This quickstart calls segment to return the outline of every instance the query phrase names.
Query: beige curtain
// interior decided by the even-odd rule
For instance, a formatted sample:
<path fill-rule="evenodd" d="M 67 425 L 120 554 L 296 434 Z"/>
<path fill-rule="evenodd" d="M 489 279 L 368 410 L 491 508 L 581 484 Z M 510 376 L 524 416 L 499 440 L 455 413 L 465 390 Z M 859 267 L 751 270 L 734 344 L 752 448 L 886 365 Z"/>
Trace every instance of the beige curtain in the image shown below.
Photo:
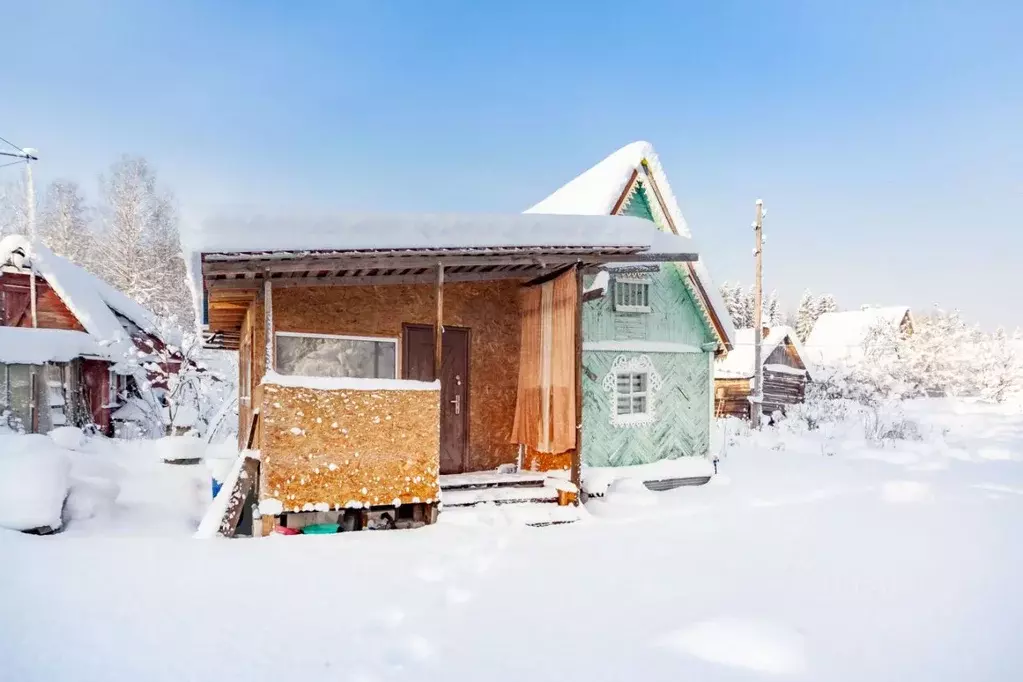
<path fill-rule="evenodd" d="M 578 297 L 575 271 L 571 270 L 550 282 L 522 289 L 520 302 L 521 310 L 520 363 L 516 408 L 511 440 L 543 453 L 560 453 L 574 449 L 576 444 L 576 320 Z"/>

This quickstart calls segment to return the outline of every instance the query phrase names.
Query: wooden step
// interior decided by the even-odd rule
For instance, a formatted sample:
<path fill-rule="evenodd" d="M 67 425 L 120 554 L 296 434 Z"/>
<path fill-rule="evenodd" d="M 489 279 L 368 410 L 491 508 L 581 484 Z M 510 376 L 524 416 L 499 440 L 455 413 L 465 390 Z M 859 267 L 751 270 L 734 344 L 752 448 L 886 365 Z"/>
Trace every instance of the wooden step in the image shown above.
<path fill-rule="evenodd" d="M 500 487 L 448 489 L 442 489 L 441 500 L 444 508 L 470 507 L 489 503 L 497 505 L 524 503 L 557 503 L 558 497 L 558 489 L 542 485 L 538 486 L 524 485 Z"/>
<path fill-rule="evenodd" d="M 439 479 L 441 491 L 456 490 L 471 490 L 512 487 L 543 487 L 547 477 L 542 473 L 523 472 L 515 473 L 501 473 L 493 471 L 441 475 Z"/>

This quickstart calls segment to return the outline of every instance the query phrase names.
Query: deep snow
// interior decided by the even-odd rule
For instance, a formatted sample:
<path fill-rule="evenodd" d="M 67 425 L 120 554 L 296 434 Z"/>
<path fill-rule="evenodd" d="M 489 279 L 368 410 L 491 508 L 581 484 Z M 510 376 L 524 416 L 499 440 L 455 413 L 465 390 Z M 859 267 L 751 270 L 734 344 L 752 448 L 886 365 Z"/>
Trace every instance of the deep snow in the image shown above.
<path fill-rule="evenodd" d="M 718 476 L 707 486 L 655 493 L 627 481 L 614 485 L 607 498 L 590 502 L 582 522 L 540 529 L 518 526 L 498 509 L 476 514 L 446 514 L 439 525 L 421 530 L 227 541 L 190 540 L 191 529 L 154 526 L 151 535 L 126 537 L 124 523 L 89 522 L 48 538 L 0 531 L 0 679 L 35 680 L 539 680 L 755 680 L 1023 680 L 1021 575 L 1023 565 L 1023 411 L 1019 408 L 924 400 L 908 407 L 925 440 L 877 445 L 864 441 L 855 422 L 806 434 L 773 429 L 753 436 L 728 434 Z M 125 514 L 150 504 L 184 511 L 196 490 L 162 483 L 147 502 L 117 500 Z"/>

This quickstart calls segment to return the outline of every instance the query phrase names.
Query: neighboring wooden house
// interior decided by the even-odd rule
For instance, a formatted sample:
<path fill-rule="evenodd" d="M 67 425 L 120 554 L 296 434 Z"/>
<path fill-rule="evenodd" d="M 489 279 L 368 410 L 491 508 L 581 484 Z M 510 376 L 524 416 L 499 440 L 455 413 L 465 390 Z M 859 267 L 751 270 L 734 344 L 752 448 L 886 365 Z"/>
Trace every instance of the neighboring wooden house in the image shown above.
<path fill-rule="evenodd" d="M 647 221 L 618 217 L 453 215 L 343 216 L 208 222 L 194 249 L 192 271 L 201 277 L 209 346 L 240 350 L 240 447 L 260 450 L 258 500 L 267 528 L 281 523 L 290 528 L 314 522 L 359 526 L 375 523 L 430 521 L 443 487 L 445 507 L 469 504 L 507 482 L 516 488 L 489 493 L 496 502 L 559 493 L 558 485 L 528 471 L 566 470 L 579 483 L 578 422 L 581 415 L 581 298 L 583 273 L 615 261 L 685 261 L 696 258 L 689 240 L 658 232 Z M 521 492 L 538 481 L 541 488 Z"/>
<path fill-rule="evenodd" d="M 155 323 L 150 313 L 104 282 L 46 248 L 17 234 L 0 239 L 0 409 L 5 413 L 8 426 L 42 434 L 59 425 L 95 426 L 103 433 L 112 434 L 112 413 L 136 392 L 141 381 L 159 382 L 163 378 L 140 368 L 153 353 L 166 349 L 164 341 L 156 335 Z M 175 372 L 181 360 L 178 354 L 160 352 L 160 359 L 171 362 L 164 368 Z"/>
<path fill-rule="evenodd" d="M 591 282 L 584 311 L 584 432 L 583 462 L 589 466 L 627 466 L 692 455 L 701 456 L 708 454 L 713 403 L 712 366 L 715 355 L 731 347 L 733 330 L 727 311 L 702 260 L 660 264 L 611 264 Z M 526 211 L 533 214 L 617 215 L 638 217 L 653 223 L 663 232 L 689 237 L 690 232 L 652 145 L 638 141 L 619 150 Z"/>
<path fill-rule="evenodd" d="M 786 326 L 764 328 L 762 343 L 763 391 L 762 411 L 766 416 L 778 412 L 785 413 L 788 406 L 804 401 L 806 384 L 811 374 L 803 358 L 803 350 L 794 329 Z M 749 419 L 751 415 L 751 400 L 755 368 L 754 329 L 741 329 L 736 332 L 735 348 L 724 357 L 719 358 L 715 363 L 715 415 L 719 417 L 733 417 Z"/>
<path fill-rule="evenodd" d="M 866 306 L 861 310 L 825 313 L 818 318 L 805 343 L 807 357 L 814 363 L 822 367 L 853 366 L 862 361 L 864 354 L 864 345 L 871 333 L 881 326 L 892 327 L 907 335 L 913 333 L 913 319 L 910 309 L 904 306 L 874 307 Z"/>

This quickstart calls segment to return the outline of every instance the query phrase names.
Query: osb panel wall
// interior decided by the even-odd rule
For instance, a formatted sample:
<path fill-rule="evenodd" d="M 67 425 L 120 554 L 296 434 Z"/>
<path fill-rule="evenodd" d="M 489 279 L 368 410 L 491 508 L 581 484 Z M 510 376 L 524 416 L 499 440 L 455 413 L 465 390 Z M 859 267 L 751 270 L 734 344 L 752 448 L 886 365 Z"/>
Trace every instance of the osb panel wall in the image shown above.
<path fill-rule="evenodd" d="M 531 448 L 526 447 L 523 457 L 523 468 L 532 471 L 545 471 L 566 470 L 570 470 L 574 449 L 563 453 L 544 453 L 536 451 Z"/>
<path fill-rule="evenodd" d="M 467 467 L 469 471 L 488 470 L 517 460 L 517 445 L 509 442 L 514 414 L 518 374 L 519 326 L 518 282 L 512 280 L 475 283 L 454 283 L 444 286 L 444 324 L 470 328 L 469 453 Z M 272 292 L 275 331 L 374 336 L 401 338 L 403 323 L 433 325 L 436 317 L 435 287 L 431 285 L 391 285 L 387 286 L 343 287 L 274 288 Z M 254 303 L 254 382 L 258 384 L 265 363 L 262 301 Z"/>
<path fill-rule="evenodd" d="M 432 502 L 438 498 L 439 450 L 439 390 L 385 391 L 321 390 L 270 385 L 265 385 L 261 406 L 261 482 L 260 501 L 279 500 L 284 511 L 323 511 L 343 508 Z"/>

